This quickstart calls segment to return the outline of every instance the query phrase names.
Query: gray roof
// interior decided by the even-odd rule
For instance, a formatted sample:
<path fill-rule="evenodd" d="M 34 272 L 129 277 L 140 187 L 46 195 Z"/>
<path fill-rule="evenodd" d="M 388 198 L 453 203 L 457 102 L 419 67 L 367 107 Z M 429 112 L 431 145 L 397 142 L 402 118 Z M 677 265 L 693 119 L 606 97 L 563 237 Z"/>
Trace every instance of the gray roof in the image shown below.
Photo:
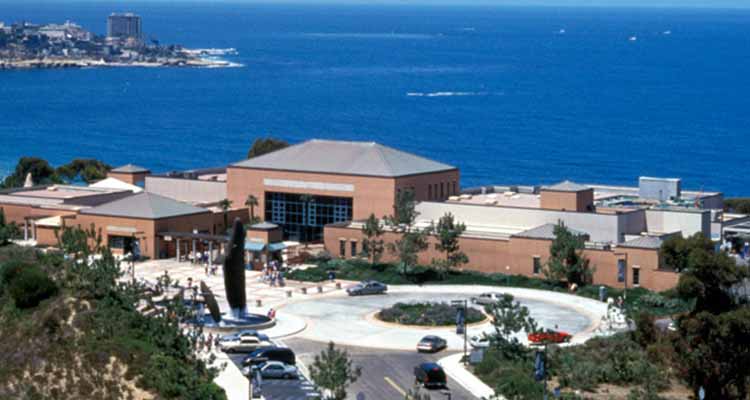
<path fill-rule="evenodd" d="M 554 231 L 556 224 L 549 223 L 540 226 L 523 231 L 511 236 L 518 237 L 536 239 L 548 239 L 550 240 L 555 239 Z M 567 228 L 572 234 L 579 236 L 587 236 L 587 233 L 569 228 Z"/>
<path fill-rule="evenodd" d="M 143 192 L 138 194 L 107 203 L 96 207 L 81 210 L 80 214 L 87 214 L 108 216 L 129 218 L 152 219 L 157 219 L 211 212 L 209 210 L 197 207 L 162 196 L 147 192 Z"/>
<path fill-rule="evenodd" d="M 548 186 L 543 187 L 544 190 L 560 191 L 573 192 L 577 192 L 590 189 L 590 187 L 583 185 L 567 180 Z"/>
<path fill-rule="evenodd" d="M 120 173 L 137 173 L 150 172 L 149 170 L 143 167 L 137 165 L 131 164 L 128 164 L 112 169 L 111 172 Z"/>
<path fill-rule="evenodd" d="M 389 177 L 396 177 L 451 170 L 455 167 L 391 148 L 374 142 L 362 142 L 336 141 L 314 139 L 263 155 L 233 164 L 238 167 L 294 171 L 332 173 L 340 174 Z"/>
<path fill-rule="evenodd" d="M 622 247 L 644 248 L 649 249 L 657 249 L 661 248 L 663 241 L 660 237 L 652 236 L 643 236 L 636 238 L 620 244 L 617 246 Z"/>

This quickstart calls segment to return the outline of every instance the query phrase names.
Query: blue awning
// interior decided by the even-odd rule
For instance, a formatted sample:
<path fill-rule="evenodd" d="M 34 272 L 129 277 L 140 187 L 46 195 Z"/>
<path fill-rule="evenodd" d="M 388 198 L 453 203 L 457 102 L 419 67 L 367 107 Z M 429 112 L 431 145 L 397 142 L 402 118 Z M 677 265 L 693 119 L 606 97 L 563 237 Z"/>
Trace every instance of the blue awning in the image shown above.
<path fill-rule="evenodd" d="M 261 242 L 247 241 L 245 243 L 245 250 L 252 251 L 262 251 L 265 247 L 265 243 Z"/>
<path fill-rule="evenodd" d="M 286 246 L 283 242 L 279 242 L 277 243 L 273 243 L 269 244 L 269 251 L 273 252 L 282 250 L 286 248 Z"/>

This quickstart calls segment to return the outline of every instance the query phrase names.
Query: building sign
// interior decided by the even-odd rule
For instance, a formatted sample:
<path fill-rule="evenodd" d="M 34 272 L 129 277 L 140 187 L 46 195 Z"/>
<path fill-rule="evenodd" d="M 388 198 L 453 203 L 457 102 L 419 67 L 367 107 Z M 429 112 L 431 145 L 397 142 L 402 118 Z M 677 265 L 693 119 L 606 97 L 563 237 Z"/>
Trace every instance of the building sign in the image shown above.
<path fill-rule="evenodd" d="M 106 228 L 108 232 L 128 233 L 133 234 L 137 232 L 136 228 L 130 227 L 111 226 L 107 226 Z"/>
<path fill-rule="evenodd" d="M 301 181 L 297 180 L 271 179 L 267 178 L 263 180 L 265 186 L 286 188 L 290 189 L 313 190 L 347 192 L 354 192 L 354 184 L 347 184 L 324 182 Z"/>

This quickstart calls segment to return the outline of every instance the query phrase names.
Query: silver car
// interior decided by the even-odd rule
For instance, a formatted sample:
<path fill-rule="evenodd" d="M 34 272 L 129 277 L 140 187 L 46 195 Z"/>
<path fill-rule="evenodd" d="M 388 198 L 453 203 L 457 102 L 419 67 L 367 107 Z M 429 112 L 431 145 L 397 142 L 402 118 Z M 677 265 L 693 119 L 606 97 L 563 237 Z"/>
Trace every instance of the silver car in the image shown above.
<path fill-rule="evenodd" d="M 471 298 L 472 303 L 477 304 L 483 305 L 487 305 L 494 304 L 500 301 L 504 294 L 495 292 L 487 292 Z"/>
<path fill-rule="evenodd" d="M 294 365 L 289 365 L 276 361 L 269 361 L 257 367 L 252 368 L 251 371 L 258 370 L 262 378 L 267 379 L 296 379 L 300 376 L 297 369 Z"/>
<path fill-rule="evenodd" d="M 387 292 L 387 285 L 377 281 L 363 281 L 356 285 L 346 289 L 347 293 L 351 296 L 359 295 L 376 294 L 382 294 Z"/>
<path fill-rule="evenodd" d="M 271 345 L 271 342 L 263 341 L 256 337 L 252 336 L 247 337 L 243 337 L 238 340 L 234 341 L 227 341 L 219 343 L 219 349 L 226 353 L 249 353 L 255 351 L 257 348 Z"/>

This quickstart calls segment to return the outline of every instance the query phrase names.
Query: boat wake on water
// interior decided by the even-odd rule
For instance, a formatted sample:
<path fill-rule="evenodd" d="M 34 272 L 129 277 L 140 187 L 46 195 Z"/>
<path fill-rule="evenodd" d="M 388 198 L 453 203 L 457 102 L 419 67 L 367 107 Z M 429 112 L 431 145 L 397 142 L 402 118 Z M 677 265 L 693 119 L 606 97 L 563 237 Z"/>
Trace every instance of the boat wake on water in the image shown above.
<path fill-rule="evenodd" d="M 467 96 L 484 96 L 491 95 L 497 93 L 485 92 L 478 92 L 460 91 L 456 92 L 450 91 L 443 91 L 439 92 L 407 92 L 406 95 L 408 97 L 444 97 Z M 502 94 L 501 92 L 496 94 Z"/>

